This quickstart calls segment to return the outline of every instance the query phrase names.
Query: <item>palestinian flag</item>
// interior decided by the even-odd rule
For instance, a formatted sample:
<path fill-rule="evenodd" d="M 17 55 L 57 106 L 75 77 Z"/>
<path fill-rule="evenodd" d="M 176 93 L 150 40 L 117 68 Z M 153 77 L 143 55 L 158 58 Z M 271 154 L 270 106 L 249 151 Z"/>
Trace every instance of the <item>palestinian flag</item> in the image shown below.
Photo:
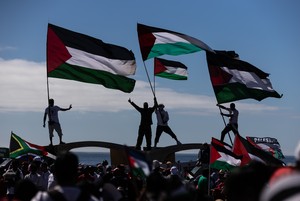
<path fill-rule="evenodd" d="M 268 97 L 281 98 L 282 96 L 277 93 L 273 88 L 269 79 L 268 78 L 269 74 L 266 73 L 251 64 L 241 60 L 236 59 L 231 56 L 225 51 L 214 51 L 217 53 L 213 53 L 207 52 L 206 54 L 207 58 L 207 62 L 211 81 L 217 100 L 218 104 L 230 102 L 238 100 L 251 98 L 260 101 Z"/>
<path fill-rule="evenodd" d="M 213 52 L 213 51 L 208 45 L 201 41 L 197 39 L 184 34 L 164 29 L 152 27 L 137 23 L 137 29 L 140 47 L 142 57 L 144 61 L 151 58 L 157 57 L 163 55 L 171 55 L 175 56 L 179 55 L 192 53 L 197 52 L 203 50 Z"/>
<path fill-rule="evenodd" d="M 241 157 L 235 154 L 231 151 L 231 146 L 214 138 L 212 138 L 210 156 L 210 167 L 213 168 L 221 170 L 231 170 L 236 167 L 241 165 Z"/>
<path fill-rule="evenodd" d="M 48 23 L 47 46 L 47 73 L 48 77 L 58 78 L 102 85 L 107 88 L 120 90 L 124 92 L 129 93 L 133 91 L 135 84 L 135 80 L 125 76 L 134 75 L 136 70 L 136 64 L 133 52 L 126 49 L 127 48 L 105 43 L 98 39 L 79 33 L 74 32 Z"/>
<path fill-rule="evenodd" d="M 163 59 L 155 58 L 154 61 L 154 75 L 157 76 L 164 78 L 166 78 L 176 80 L 187 80 L 187 75 L 188 75 L 187 71 L 187 67 L 183 64 L 179 62 L 175 61 L 172 61 Z"/>
<path fill-rule="evenodd" d="M 270 165 L 282 166 L 285 163 L 280 160 L 274 157 L 270 154 L 261 149 L 256 147 L 253 145 L 248 141 L 239 135 L 236 135 L 235 138 L 233 148 L 233 152 L 237 155 L 241 155 L 243 156 L 241 164 L 242 166 L 247 164 L 252 160 L 254 160 L 262 162 L 267 164 Z"/>
<path fill-rule="evenodd" d="M 251 137 L 247 136 L 246 138 L 248 142 L 249 142 L 254 146 L 263 150 L 270 154 L 274 157 L 278 159 L 283 159 L 285 158 L 281 150 L 280 145 L 277 139 L 276 138 L 266 137 Z"/>
<path fill-rule="evenodd" d="M 146 156 L 143 152 L 137 151 L 128 147 L 126 147 L 127 157 L 128 157 L 129 165 L 131 171 L 134 176 L 136 176 L 140 177 L 144 179 L 150 174 L 151 170 L 151 166 L 149 162 L 146 158 Z"/>
<path fill-rule="evenodd" d="M 46 156 L 53 159 L 56 159 L 56 156 L 46 151 L 46 148 L 43 146 L 36 145 L 28 142 L 24 140 L 20 137 L 13 133 L 11 133 L 10 145 L 9 149 L 10 153 L 10 158 L 18 158 L 24 155 L 25 155 Z"/>

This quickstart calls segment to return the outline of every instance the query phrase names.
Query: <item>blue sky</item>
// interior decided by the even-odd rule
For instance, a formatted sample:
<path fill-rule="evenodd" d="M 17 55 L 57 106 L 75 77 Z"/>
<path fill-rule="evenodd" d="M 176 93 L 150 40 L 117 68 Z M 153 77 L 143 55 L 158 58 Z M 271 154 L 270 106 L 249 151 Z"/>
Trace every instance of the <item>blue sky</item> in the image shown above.
<path fill-rule="evenodd" d="M 300 51 L 299 1 L 260 0 L 250 1 L 145 1 L 76 1 L 72 0 L 60 1 L 43 1 L 33 0 L 23 1 L 12 0 L 0 2 L 0 123 L 0 147 L 8 147 L 11 131 L 28 141 L 40 145 L 49 145 L 48 129 L 41 126 L 44 110 L 47 105 L 46 74 L 46 44 L 47 24 L 50 23 L 98 38 L 105 42 L 122 46 L 132 50 L 136 57 L 137 71 L 133 78 L 137 80 L 136 86 L 133 92 L 129 94 L 95 85 L 59 79 L 49 79 L 51 96 L 60 107 L 67 107 L 73 103 L 73 110 L 59 113 L 64 134 L 63 138 L 65 142 L 71 142 L 91 140 L 112 142 L 131 146 L 135 145 L 140 118 L 139 114 L 127 101 L 129 97 L 140 106 L 146 101 L 152 104 L 153 98 L 141 57 L 136 30 L 137 23 L 163 28 L 183 33 L 202 40 L 215 50 L 234 50 L 239 54 L 241 59 L 250 63 L 267 72 L 275 90 L 283 95 L 282 99 L 269 98 L 259 102 L 249 99 L 234 102 L 240 113 L 239 130 L 242 136 L 273 137 L 278 139 L 285 155 L 292 155 L 299 140 L 300 120 L 299 98 Z M 204 51 L 175 57 L 165 56 L 163 58 L 180 61 L 188 67 L 189 77 L 188 81 L 178 81 L 156 78 L 156 92 L 158 101 L 165 104 L 170 116 L 170 126 L 183 143 L 210 142 L 211 137 L 219 138 L 224 125 L 223 121 L 216 106 L 216 101 L 210 81 Z M 168 146 L 176 143 L 167 135 L 162 135 L 159 146 Z M 153 60 L 149 59 L 145 63 L 152 82 L 153 80 Z M 156 119 L 153 114 L 152 139 L 154 141 Z M 58 138 L 55 133 L 54 144 L 58 144 Z"/>

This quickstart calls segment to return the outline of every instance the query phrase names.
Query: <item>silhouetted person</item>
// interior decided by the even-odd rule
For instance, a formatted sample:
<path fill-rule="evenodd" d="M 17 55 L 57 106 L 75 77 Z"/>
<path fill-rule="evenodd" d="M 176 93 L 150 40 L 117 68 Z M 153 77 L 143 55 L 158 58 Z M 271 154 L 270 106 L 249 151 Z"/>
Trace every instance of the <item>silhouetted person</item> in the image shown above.
<path fill-rule="evenodd" d="M 229 117 L 229 122 L 226 126 L 222 131 L 221 134 L 221 139 L 220 139 L 223 143 L 226 134 L 230 131 L 234 131 L 232 132 L 236 135 L 240 134 L 238 132 L 238 117 L 239 113 L 237 109 L 236 110 L 235 105 L 236 104 L 232 103 L 230 104 L 230 108 L 225 107 L 219 104 L 216 105 L 220 107 L 221 108 L 226 110 L 230 113 L 229 114 L 225 114 L 221 112 L 221 115 L 224 116 Z"/>
<path fill-rule="evenodd" d="M 28 179 L 24 179 L 17 182 L 15 189 L 15 199 L 19 201 L 31 201 L 31 200 L 36 194 L 38 192 L 38 188 L 37 187 L 31 180 Z"/>
<path fill-rule="evenodd" d="M 141 114 L 141 119 L 138 131 L 138 136 L 136 144 L 136 149 L 140 150 L 144 135 L 146 139 L 146 142 L 147 150 L 150 150 L 151 148 L 151 140 L 152 134 L 151 125 L 153 124 L 152 119 L 152 115 L 157 105 L 157 102 L 155 97 L 154 100 L 154 105 L 153 107 L 149 107 L 147 102 L 144 102 L 144 107 L 142 108 L 138 106 L 129 98 L 128 102 Z"/>
<path fill-rule="evenodd" d="M 46 191 L 39 191 L 31 201 L 39 201 L 62 200 L 73 201 L 80 200 L 84 200 L 95 201 L 99 199 L 97 199 L 86 192 L 80 189 L 76 184 L 77 180 L 78 166 L 78 157 L 74 154 L 70 152 L 66 152 L 58 156 L 54 164 L 54 174 L 57 184 L 52 190 Z"/>
<path fill-rule="evenodd" d="M 207 165 L 209 164 L 210 154 L 210 146 L 206 143 L 204 143 L 203 146 L 203 148 L 199 150 L 198 154 L 198 158 L 197 165 Z"/>
<path fill-rule="evenodd" d="M 168 124 L 169 118 L 168 112 L 165 109 L 164 111 L 164 106 L 163 104 L 159 104 L 157 108 L 155 110 L 156 115 L 157 119 L 157 123 L 155 141 L 154 147 L 156 147 L 162 133 L 164 132 L 170 135 L 177 143 L 177 144 L 181 144 L 181 143 L 177 138 L 177 137 L 173 131 L 171 129 Z"/>
<path fill-rule="evenodd" d="M 60 144 L 64 144 L 64 142 L 62 140 L 62 135 L 63 135 L 61 127 L 59 121 L 58 115 L 58 111 L 66 111 L 71 109 L 72 107 L 71 103 L 69 107 L 70 108 L 62 108 L 58 106 L 54 105 L 54 101 L 53 99 L 49 99 L 49 105 L 45 110 L 43 121 L 43 127 L 45 127 L 45 124 L 47 116 L 48 114 L 48 122 L 49 134 L 50 144 L 52 147 L 53 143 L 52 138 L 54 137 L 53 132 L 56 131 L 59 137 Z"/>
<path fill-rule="evenodd" d="M 8 201 L 9 201 L 13 200 L 15 191 L 15 187 L 16 183 L 24 178 L 22 171 L 20 169 L 20 164 L 18 159 L 13 159 L 8 169 L 3 175 L 6 186 L 7 194 Z"/>

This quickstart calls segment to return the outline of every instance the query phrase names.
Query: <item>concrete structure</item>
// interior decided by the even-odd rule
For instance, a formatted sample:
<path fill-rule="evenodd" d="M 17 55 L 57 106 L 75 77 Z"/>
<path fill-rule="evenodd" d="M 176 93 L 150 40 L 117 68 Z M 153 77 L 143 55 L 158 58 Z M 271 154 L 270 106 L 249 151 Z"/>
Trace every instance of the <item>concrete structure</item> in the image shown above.
<path fill-rule="evenodd" d="M 126 164 L 128 164 L 126 153 L 126 145 L 122 145 L 108 142 L 94 141 L 82 141 L 80 142 L 76 142 L 68 143 L 61 145 L 56 145 L 52 147 L 47 147 L 48 151 L 56 155 L 57 154 L 61 152 L 68 151 L 69 151 L 73 149 L 87 147 L 93 147 L 108 148 L 110 151 L 111 163 L 112 165 L 116 165 L 121 163 Z M 155 159 L 164 162 L 168 161 L 175 162 L 175 153 L 178 152 L 187 150 L 198 149 L 198 150 L 202 149 L 203 145 L 202 143 L 191 143 L 189 144 L 185 144 L 154 148 L 150 151 L 146 151 L 149 160 L 151 161 Z M 129 148 L 133 148 L 135 147 L 131 147 Z"/>

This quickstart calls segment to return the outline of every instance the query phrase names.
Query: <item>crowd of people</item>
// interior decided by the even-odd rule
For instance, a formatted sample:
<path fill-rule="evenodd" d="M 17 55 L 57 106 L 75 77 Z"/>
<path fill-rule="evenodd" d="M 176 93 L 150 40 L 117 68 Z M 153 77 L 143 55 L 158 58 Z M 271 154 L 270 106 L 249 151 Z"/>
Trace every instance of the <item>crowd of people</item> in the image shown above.
<path fill-rule="evenodd" d="M 296 163 L 283 166 L 274 166 L 253 160 L 250 164 L 240 167 L 238 167 L 230 171 L 224 170 L 208 169 L 207 159 L 196 164 L 199 166 L 199 171 L 195 172 L 181 169 L 179 163 L 173 163 L 169 161 L 164 163 L 153 159 L 151 173 L 146 178 L 140 174 L 134 173 L 127 165 L 121 164 L 115 166 L 109 165 L 106 160 L 94 166 L 80 164 L 76 155 L 71 152 L 67 152 L 58 156 L 56 160 L 51 162 L 44 160 L 38 156 L 29 161 L 21 161 L 17 159 L 13 159 L 7 169 L 1 166 L 0 179 L 0 201 L 53 201 L 57 200 L 62 201 L 90 200 L 113 201 L 174 201 L 178 200 L 205 201 L 238 201 L 242 200 L 259 201 L 284 200 L 289 198 L 300 199 L 300 143 L 296 150 Z"/>

